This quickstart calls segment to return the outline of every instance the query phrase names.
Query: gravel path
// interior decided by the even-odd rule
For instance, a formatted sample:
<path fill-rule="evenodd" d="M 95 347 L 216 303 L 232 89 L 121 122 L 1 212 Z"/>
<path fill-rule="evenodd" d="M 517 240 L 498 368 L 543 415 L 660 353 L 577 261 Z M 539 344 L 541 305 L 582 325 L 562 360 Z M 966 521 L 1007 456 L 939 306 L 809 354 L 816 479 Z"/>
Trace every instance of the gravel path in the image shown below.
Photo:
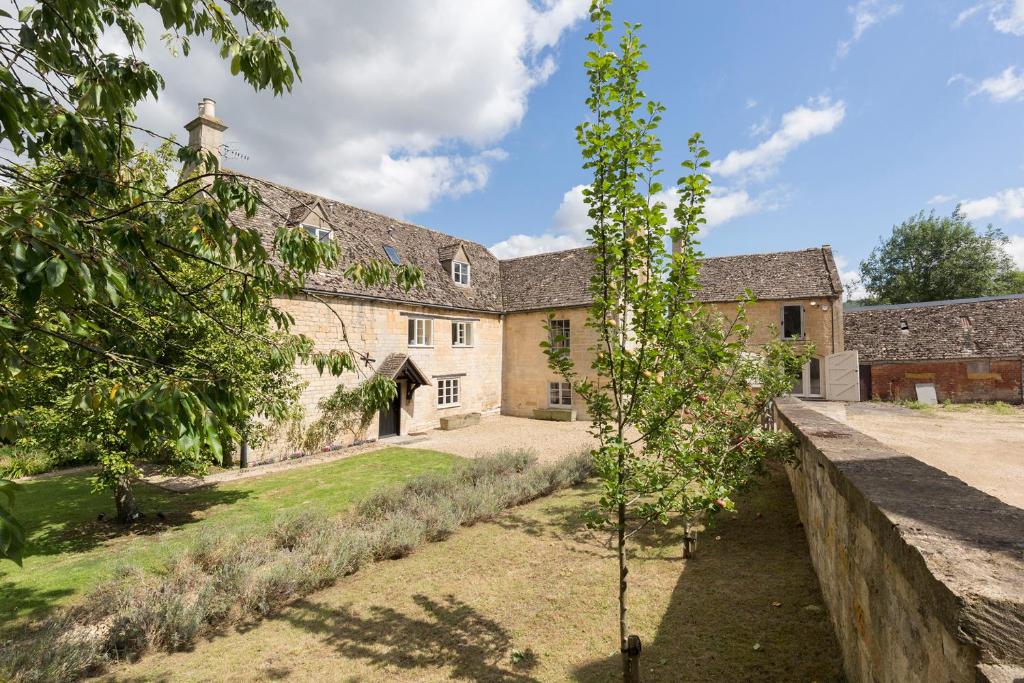
<path fill-rule="evenodd" d="M 421 436 L 414 436 L 407 444 L 418 448 L 431 449 L 471 458 L 506 450 L 523 448 L 534 451 L 541 462 L 548 462 L 593 446 L 593 440 L 588 431 L 591 422 L 556 422 L 497 415 L 483 416 L 479 424 L 452 431 L 432 430 Z"/>
<path fill-rule="evenodd" d="M 939 406 L 915 411 L 898 405 L 868 402 L 847 404 L 846 411 L 847 424 L 893 448 L 941 470 L 1012 505 L 1024 508 L 1024 409 L 1017 408 L 1010 414 L 997 414 L 989 407 Z"/>

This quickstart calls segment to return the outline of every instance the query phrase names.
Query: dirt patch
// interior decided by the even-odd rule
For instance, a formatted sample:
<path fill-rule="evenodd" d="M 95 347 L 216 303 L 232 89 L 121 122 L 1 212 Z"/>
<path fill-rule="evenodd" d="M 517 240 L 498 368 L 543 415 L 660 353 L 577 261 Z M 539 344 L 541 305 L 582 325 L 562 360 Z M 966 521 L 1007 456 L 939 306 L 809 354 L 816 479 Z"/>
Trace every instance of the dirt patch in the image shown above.
<path fill-rule="evenodd" d="M 984 406 L 973 408 L 955 406 L 948 408 L 941 406 L 918 410 L 878 403 L 847 405 L 847 424 L 893 448 L 941 470 L 1012 505 L 1024 508 L 1024 410 L 1017 408 L 997 410 Z"/>
<path fill-rule="evenodd" d="M 616 577 L 613 552 L 583 528 L 579 512 L 598 495 L 593 487 L 565 491 L 459 532 L 446 541 L 421 548 L 408 558 L 371 567 L 287 608 L 280 616 L 199 644 L 193 651 L 154 656 L 110 673 L 117 680 L 197 681 L 201 680 L 506 681 L 618 681 Z M 682 561 L 680 528 L 658 528 L 633 547 L 630 615 L 632 630 L 642 637 L 644 681 L 840 681 L 840 658 L 786 479 L 777 471 L 738 500 L 740 513 L 726 517 L 714 530 L 701 535 L 696 559 Z"/>

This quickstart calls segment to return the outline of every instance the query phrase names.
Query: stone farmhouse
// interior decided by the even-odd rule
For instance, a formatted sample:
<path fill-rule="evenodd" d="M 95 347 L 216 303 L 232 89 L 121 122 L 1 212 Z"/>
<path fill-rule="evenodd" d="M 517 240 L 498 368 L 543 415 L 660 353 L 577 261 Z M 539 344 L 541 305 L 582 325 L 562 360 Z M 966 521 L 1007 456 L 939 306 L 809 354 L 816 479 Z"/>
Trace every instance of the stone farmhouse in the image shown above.
<path fill-rule="evenodd" d="M 308 417 L 316 413 L 318 401 L 330 395 L 341 382 L 349 386 L 376 372 L 396 380 L 400 391 L 389 410 L 381 412 L 368 428 L 367 438 L 384 438 L 438 427 L 443 417 L 477 413 L 560 419 L 586 418 L 582 406 L 548 366 L 540 344 L 547 334 L 543 323 L 550 312 L 578 367 L 589 367 L 589 350 L 595 341 L 586 323 L 592 260 L 586 248 L 501 261 L 480 244 L 265 180 L 254 180 L 265 202 L 252 219 L 239 218 L 239 223 L 269 236 L 283 223 L 300 226 L 321 240 L 336 240 L 343 254 L 340 267 L 308 278 L 306 295 L 275 302 L 295 318 L 294 331 L 312 337 L 320 350 L 353 350 L 364 354 L 362 374 L 338 378 L 301 366 L 298 371 L 308 383 L 301 401 Z M 812 343 L 816 351 L 793 388 L 796 395 L 856 400 L 859 395 L 856 358 L 844 353 L 842 287 L 829 246 L 805 250 L 707 259 L 702 266 L 700 300 L 721 311 L 735 310 L 735 302 L 749 288 L 758 299 L 747 311 L 755 330 L 755 346 L 777 334 L 797 345 Z M 370 289 L 354 285 L 342 275 L 345 265 L 384 259 L 421 268 L 425 286 L 407 292 L 394 285 Z M 225 124 L 215 116 L 213 100 L 203 100 L 198 117 L 186 125 L 192 145 L 218 153 Z M 254 459 L 276 457 L 287 446 L 276 444 L 277 453 L 253 453 Z"/>
<path fill-rule="evenodd" d="M 845 334 L 848 347 L 859 352 L 862 399 L 913 400 L 918 398 L 917 385 L 933 384 L 937 400 L 959 402 L 988 401 L 1023 402 L 1024 354 L 1024 295 L 1003 296 L 909 304 L 856 307 L 845 311 Z"/>

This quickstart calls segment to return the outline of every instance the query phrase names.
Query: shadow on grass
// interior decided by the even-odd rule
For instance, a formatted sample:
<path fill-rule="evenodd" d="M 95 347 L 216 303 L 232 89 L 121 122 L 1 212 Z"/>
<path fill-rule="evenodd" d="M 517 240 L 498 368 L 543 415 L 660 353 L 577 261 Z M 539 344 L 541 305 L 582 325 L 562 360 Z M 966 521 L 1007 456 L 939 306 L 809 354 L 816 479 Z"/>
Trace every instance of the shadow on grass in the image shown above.
<path fill-rule="evenodd" d="M 699 534 L 696 558 L 685 561 L 667 609 L 651 642 L 643 642 L 641 661 L 643 681 L 842 681 L 839 651 L 810 560 L 807 546 L 785 475 L 778 469 L 738 498 L 739 514 L 722 518 L 714 529 Z M 621 681 L 621 659 L 616 655 L 587 664 L 574 672 L 575 681 Z M 681 542 L 681 529 L 668 527 L 641 541 L 640 545 Z"/>
<path fill-rule="evenodd" d="M 374 666 L 411 670 L 430 667 L 445 669 L 451 679 L 492 681 L 503 683 L 525 683 L 536 681 L 529 673 L 538 663 L 533 652 L 514 650 L 510 634 L 497 622 L 482 615 L 471 607 L 450 595 L 440 602 L 418 593 L 412 597 L 422 614 L 407 614 L 387 606 L 371 606 L 369 616 L 364 616 L 344 607 L 334 609 L 304 599 L 296 603 L 284 616 L 290 623 L 304 630 L 318 635 L 344 658 L 361 660 Z"/>
<path fill-rule="evenodd" d="M 84 552 L 115 538 L 153 534 L 198 521 L 202 512 L 211 507 L 236 503 L 250 495 L 249 491 L 234 489 L 227 490 L 212 486 L 181 493 L 172 492 L 144 483 L 136 483 L 135 490 L 138 505 L 146 517 L 129 527 L 114 521 L 115 511 L 112 494 L 106 491 L 93 491 L 92 477 L 87 474 L 71 474 L 27 482 L 16 498 L 15 511 L 28 532 L 27 557 Z"/>

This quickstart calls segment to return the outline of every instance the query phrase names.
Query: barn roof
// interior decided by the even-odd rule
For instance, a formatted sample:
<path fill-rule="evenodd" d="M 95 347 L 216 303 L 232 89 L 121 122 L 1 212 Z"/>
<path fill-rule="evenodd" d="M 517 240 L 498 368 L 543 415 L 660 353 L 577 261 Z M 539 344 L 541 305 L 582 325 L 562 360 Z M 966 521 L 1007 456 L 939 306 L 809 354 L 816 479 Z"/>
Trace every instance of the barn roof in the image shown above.
<path fill-rule="evenodd" d="M 857 350 L 863 362 L 1018 357 L 1024 355 L 1024 295 L 1005 296 L 918 303 L 848 308 L 844 311 L 844 329 L 845 345 L 848 350 Z"/>

